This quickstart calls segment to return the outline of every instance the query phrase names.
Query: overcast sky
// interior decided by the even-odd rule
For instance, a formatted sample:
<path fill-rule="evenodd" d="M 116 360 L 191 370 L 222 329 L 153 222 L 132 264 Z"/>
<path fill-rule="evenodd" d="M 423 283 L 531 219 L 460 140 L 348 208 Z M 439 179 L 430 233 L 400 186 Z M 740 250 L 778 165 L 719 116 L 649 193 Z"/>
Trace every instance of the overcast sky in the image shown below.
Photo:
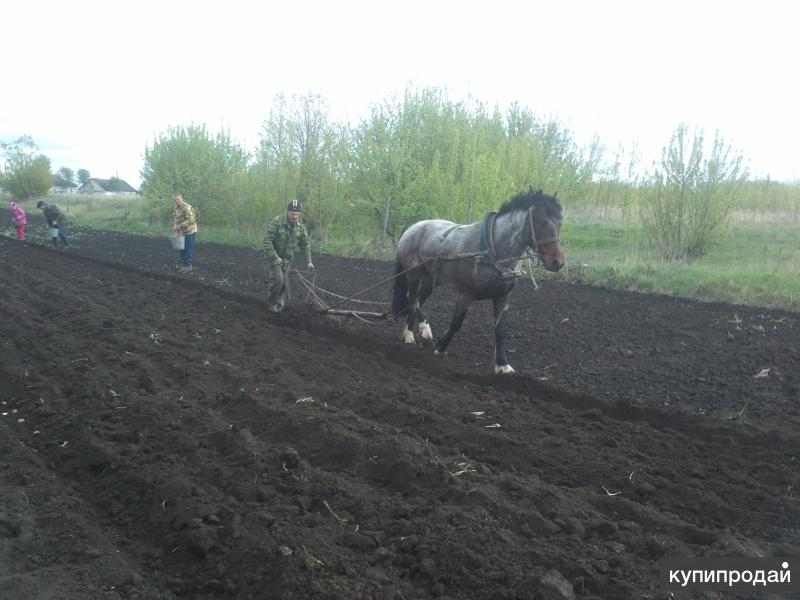
<path fill-rule="evenodd" d="M 596 135 L 609 147 L 637 144 L 646 165 L 656 158 L 678 123 L 704 129 L 708 138 L 716 130 L 747 159 L 752 174 L 787 181 L 800 181 L 800 2 L 765 0 L 709 0 L 553 1 L 347 0 L 267 2 L 232 0 L 209 3 L 167 0 L 39 1 L 10 0 L 3 5 L 0 33 L 4 55 L 0 91 L 0 140 L 7 142 L 28 133 L 51 159 L 54 167 L 87 168 L 96 178 L 117 175 L 138 187 L 145 146 L 169 126 L 206 123 L 214 133 L 223 127 L 251 151 L 276 94 L 319 93 L 329 102 L 333 118 L 357 121 L 371 106 L 411 85 L 443 87 L 453 101 L 470 95 L 492 107 L 518 101 L 543 117 L 558 118 L 582 145 Z"/>

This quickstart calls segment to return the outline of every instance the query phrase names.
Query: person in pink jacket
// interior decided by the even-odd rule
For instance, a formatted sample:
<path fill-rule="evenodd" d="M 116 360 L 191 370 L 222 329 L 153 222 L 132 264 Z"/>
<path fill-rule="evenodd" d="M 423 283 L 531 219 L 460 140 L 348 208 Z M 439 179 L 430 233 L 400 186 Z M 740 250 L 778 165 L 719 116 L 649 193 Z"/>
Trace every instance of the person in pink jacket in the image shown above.
<path fill-rule="evenodd" d="M 25 212 L 22 208 L 18 206 L 16 202 L 11 202 L 10 206 L 12 213 L 12 219 L 17 235 L 18 239 L 23 240 L 25 239 L 27 221 L 27 217 Z"/>

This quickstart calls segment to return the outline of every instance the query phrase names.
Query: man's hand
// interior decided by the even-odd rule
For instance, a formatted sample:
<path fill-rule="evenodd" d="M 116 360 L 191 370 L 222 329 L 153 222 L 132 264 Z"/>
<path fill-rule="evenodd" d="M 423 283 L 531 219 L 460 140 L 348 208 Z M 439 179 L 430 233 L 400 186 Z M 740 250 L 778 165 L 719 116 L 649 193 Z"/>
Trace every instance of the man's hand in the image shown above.
<path fill-rule="evenodd" d="M 283 259 L 279 257 L 278 256 L 274 264 L 278 266 L 281 266 L 283 263 Z"/>
<path fill-rule="evenodd" d="M 315 269 L 314 263 L 310 262 L 307 265 L 307 270 L 312 271 L 316 270 Z"/>

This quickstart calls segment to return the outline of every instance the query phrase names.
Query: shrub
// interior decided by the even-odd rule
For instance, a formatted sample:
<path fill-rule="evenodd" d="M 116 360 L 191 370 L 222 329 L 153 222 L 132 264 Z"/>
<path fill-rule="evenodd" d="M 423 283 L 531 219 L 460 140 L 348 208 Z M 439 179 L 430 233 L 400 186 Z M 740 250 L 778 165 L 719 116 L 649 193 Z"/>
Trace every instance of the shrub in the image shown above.
<path fill-rule="evenodd" d="M 704 158 L 704 138 L 702 130 L 695 130 L 690 136 L 687 125 L 681 124 L 673 133 L 669 146 L 662 150 L 662 159 L 647 179 L 642 191 L 641 217 L 645 232 L 651 243 L 658 248 L 663 261 L 690 260 L 704 256 L 710 247 L 717 243 L 725 231 L 731 207 L 747 178 L 747 170 L 742 168 L 742 156 L 734 153 L 717 131 L 708 158 Z"/>

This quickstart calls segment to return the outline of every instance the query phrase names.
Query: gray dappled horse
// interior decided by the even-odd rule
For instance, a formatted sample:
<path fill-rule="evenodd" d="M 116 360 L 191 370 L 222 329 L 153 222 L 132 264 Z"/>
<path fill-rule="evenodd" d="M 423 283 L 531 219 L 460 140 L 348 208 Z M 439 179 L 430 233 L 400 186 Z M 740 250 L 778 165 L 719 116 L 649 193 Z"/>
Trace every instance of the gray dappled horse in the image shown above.
<path fill-rule="evenodd" d="M 566 261 L 560 244 L 561 206 L 556 198 L 530 189 L 503 204 L 497 213 L 489 213 L 485 220 L 467 225 L 460 225 L 444 220 L 427 220 L 416 223 L 405 231 L 398 242 L 393 290 L 392 312 L 396 317 L 406 312 L 407 318 L 402 338 L 405 343 L 414 344 L 413 326 L 419 321 L 419 332 L 424 343 L 434 345 L 431 327 L 420 309 L 437 285 L 446 285 L 457 291 L 457 301 L 448 331 L 436 344 L 436 354 L 445 354 L 453 336 L 462 326 L 469 305 L 475 300 L 492 299 L 495 329 L 495 373 L 503 374 L 515 372 L 508 362 L 505 346 L 505 319 L 511 292 L 520 273 L 519 263 L 527 248 L 533 249 L 548 271 L 559 271 Z"/>

